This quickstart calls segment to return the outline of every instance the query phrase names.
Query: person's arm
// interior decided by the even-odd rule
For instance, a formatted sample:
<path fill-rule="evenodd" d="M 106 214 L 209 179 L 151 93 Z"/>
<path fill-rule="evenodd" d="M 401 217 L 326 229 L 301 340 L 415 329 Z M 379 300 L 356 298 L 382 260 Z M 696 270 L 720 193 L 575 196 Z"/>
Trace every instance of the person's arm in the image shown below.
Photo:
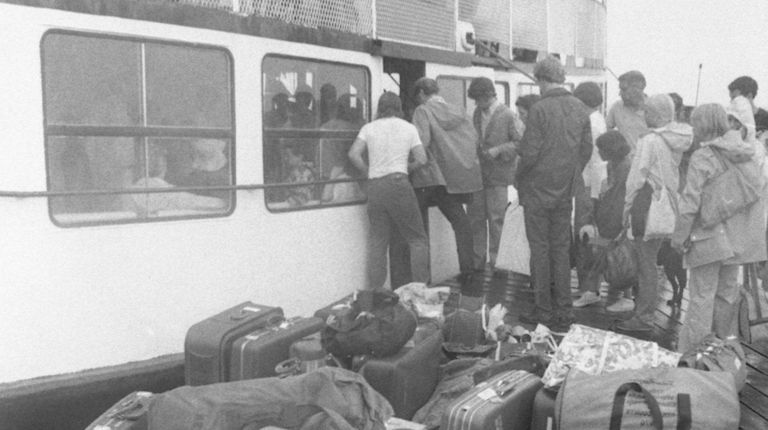
<path fill-rule="evenodd" d="M 363 158 L 363 154 L 366 149 L 366 142 L 359 137 L 355 139 L 355 140 L 348 153 L 348 156 L 353 165 L 359 170 L 367 177 L 368 173 L 368 167 L 365 162 Z"/>
<path fill-rule="evenodd" d="M 431 143 L 431 131 L 427 108 L 422 105 L 422 106 L 417 107 L 413 114 L 412 123 L 416 128 L 418 132 L 420 140 L 426 151 Z"/>
<path fill-rule="evenodd" d="M 410 154 L 414 160 L 408 162 L 408 170 L 411 171 L 420 167 L 427 163 L 427 157 L 426 152 L 423 145 L 419 144 L 411 148 Z"/>
<path fill-rule="evenodd" d="M 538 106 L 534 105 L 529 112 L 529 119 L 524 134 L 517 151 L 520 157 L 517 172 L 517 178 L 523 178 L 532 168 L 537 163 L 544 145 L 544 120 L 542 110 L 537 108 Z"/>
<path fill-rule="evenodd" d="M 651 151 L 649 147 L 652 142 L 645 142 L 639 141 L 638 146 L 631 165 L 630 171 L 627 177 L 625 199 L 623 214 L 623 221 L 626 226 L 630 211 L 635 198 L 645 183 L 648 175 L 648 167 L 651 161 Z"/>
<path fill-rule="evenodd" d="M 509 111 L 507 116 L 505 117 L 507 142 L 495 146 L 488 149 L 488 152 L 491 157 L 496 158 L 500 155 L 505 155 L 512 159 L 517 155 L 517 149 L 522 138 L 522 132 L 524 128 L 522 123 L 514 112 Z"/>
<path fill-rule="evenodd" d="M 592 156 L 593 150 L 593 146 L 592 131 L 591 122 L 587 116 L 587 120 L 582 131 L 581 139 L 578 152 L 580 167 L 579 172 L 583 172 L 584 168 L 590 160 Z"/>

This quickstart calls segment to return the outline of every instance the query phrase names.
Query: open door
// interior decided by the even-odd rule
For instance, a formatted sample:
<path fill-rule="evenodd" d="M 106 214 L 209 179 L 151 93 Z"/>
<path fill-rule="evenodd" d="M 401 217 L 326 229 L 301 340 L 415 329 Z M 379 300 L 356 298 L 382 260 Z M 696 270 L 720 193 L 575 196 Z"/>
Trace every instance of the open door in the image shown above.
<path fill-rule="evenodd" d="M 421 61 L 390 57 L 384 57 L 384 71 L 385 75 L 383 87 L 387 90 L 398 93 L 403 101 L 403 110 L 405 115 L 404 119 L 410 122 L 414 110 L 417 105 L 412 93 L 414 82 L 425 75 L 426 67 L 425 62 Z"/>

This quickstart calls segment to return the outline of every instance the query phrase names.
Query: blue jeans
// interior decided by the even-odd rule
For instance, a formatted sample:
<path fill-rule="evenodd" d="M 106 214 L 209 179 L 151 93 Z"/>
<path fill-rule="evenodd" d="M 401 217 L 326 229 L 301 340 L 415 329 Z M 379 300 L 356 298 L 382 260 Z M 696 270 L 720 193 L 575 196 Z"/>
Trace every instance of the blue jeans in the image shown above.
<path fill-rule="evenodd" d="M 445 186 L 429 186 L 414 189 L 418 201 L 427 234 L 429 234 L 428 207 L 437 206 L 441 212 L 450 223 L 454 232 L 457 249 L 460 273 L 469 273 L 473 271 L 473 237 L 469 218 L 462 203 L 470 196 L 466 194 L 452 194 L 448 193 Z"/>
<path fill-rule="evenodd" d="M 531 261 L 532 277 L 535 293 L 535 313 L 540 320 L 547 320 L 560 315 L 570 316 L 572 312 L 572 301 L 570 293 L 570 257 L 569 252 L 571 236 L 571 213 L 572 205 L 570 200 L 565 200 L 554 208 L 547 208 L 531 206 L 526 206 L 524 212 L 525 225 L 531 253 Z"/>
<path fill-rule="evenodd" d="M 368 205 L 367 209 L 370 223 L 369 244 L 369 287 L 373 288 L 382 286 L 386 280 L 387 270 L 387 252 L 392 234 L 396 231 L 404 238 L 408 245 L 413 281 L 427 283 L 429 279 L 429 258 L 428 241 L 416 197 L 407 175 L 400 173 L 395 173 L 382 177 L 369 180 L 368 185 Z"/>

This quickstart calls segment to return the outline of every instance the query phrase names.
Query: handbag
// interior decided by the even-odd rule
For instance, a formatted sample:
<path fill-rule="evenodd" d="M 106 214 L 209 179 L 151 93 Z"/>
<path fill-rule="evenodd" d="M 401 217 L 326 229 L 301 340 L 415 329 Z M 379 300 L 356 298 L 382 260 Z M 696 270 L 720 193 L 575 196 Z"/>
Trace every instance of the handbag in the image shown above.
<path fill-rule="evenodd" d="M 677 214 L 677 209 L 671 196 L 669 190 L 666 186 L 662 185 L 658 188 L 654 187 L 652 198 L 648 212 L 644 235 L 644 240 L 649 240 L 670 237 L 674 231 Z"/>
<path fill-rule="evenodd" d="M 608 246 L 600 251 L 596 260 L 596 266 L 595 271 L 602 272 L 605 280 L 612 288 L 623 289 L 628 288 L 636 284 L 638 271 L 635 256 L 635 250 L 634 243 L 626 237 L 626 231 L 624 231 L 614 240 L 610 242 Z"/>
<path fill-rule="evenodd" d="M 384 357 L 396 354 L 414 334 L 417 324 L 417 318 L 415 314 L 400 303 L 398 295 L 390 290 L 381 287 L 373 289 L 358 291 L 350 307 L 328 317 L 326 325 L 321 334 L 321 342 L 324 349 L 338 358 L 345 360 L 354 355 L 370 355 L 374 357 Z"/>
<path fill-rule="evenodd" d="M 735 166 L 717 149 L 710 145 L 710 149 L 723 166 L 724 171 L 704 185 L 701 195 L 700 222 L 702 227 L 707 228 L 714 226 L 730 218 L 755 203 L 759 198 L 758 188 L 746 178 L 739 168 Z"/>
<path fill-rule="evenodd" d="M 718 338 L 715 334 L 709 334 L 700 343 L 684 353 L 680 360 L 680 367 L 687 367 L 707 371 L 719 371 L 728 372 L 733 375 L 737 391 L 741 391 L 746 382 L 747 370 L 747 366 L 745 353 L 737 337 L 733 336 L 723 339 Z"/>
<path fill-rule="evenodd" d="M 740 413 L 739 399 L 731 374 L 724 372 L 703 372 L 695 369 L 677 368 L 650 368 L 652 369 L 627 370 L 596 376 L 576 371 L 569 373 L 558 393 L 555 403 L 555 418 L 556 428 L 573 430 L 602 429 L 616 430 L 623 429 L 676 429 L 680 430 L 701 429 L 735 429 L 739 427 Z"/>

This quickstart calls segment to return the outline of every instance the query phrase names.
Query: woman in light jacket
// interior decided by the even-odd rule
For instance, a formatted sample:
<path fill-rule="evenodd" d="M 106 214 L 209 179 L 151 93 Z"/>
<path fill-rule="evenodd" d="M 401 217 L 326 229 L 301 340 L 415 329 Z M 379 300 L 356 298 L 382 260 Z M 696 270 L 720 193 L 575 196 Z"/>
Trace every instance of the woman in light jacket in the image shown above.
<path fill-rule="evenodd" d="M 740 297 L 737 277 L 739 264 L 758 262 L 766 259 L 764 204 L 762 199 L 713 227 L 703 228 L 701 220 L 701 197 L 711 180 L 721 174 L 726 168 L 720 156 L 730 161 L 732 166 L 740 170 L 749 183 L 762 191 L 763 183 L 759 166 L 755 159 L 755 148 L 753 144 L 744 141 L 740 130 L 730 130 L 727 115 L 723 107 L 716 104 L 706 104 L 696 108 L 691 116 L 694 134 L 702 146 L 693 153 L 687 173 L 687 181 L 679 202 L 679 212 L 671 244 L 673 248 L 684 254 L 684 266 L 690 270 L 689 287 L 690 299 L 685 321 L 679 337 L 678 351 L 684 352 L 697 345 L 707 335 L 712 332 L 722 339 L 738 334 L 738 306 Z"/>

